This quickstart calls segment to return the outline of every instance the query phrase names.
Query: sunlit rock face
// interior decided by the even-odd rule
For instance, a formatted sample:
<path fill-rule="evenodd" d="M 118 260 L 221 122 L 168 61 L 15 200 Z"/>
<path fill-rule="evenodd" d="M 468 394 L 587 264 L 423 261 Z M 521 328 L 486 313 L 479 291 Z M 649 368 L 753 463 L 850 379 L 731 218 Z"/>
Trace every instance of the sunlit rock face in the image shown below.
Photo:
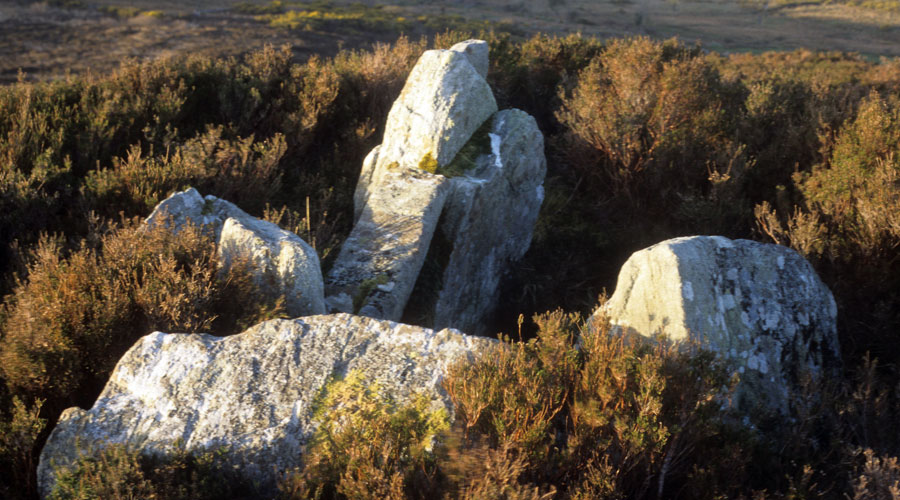
<path fill-rule="evenodd" d="M 65 410 L 42 451 L 38 473 L 41 494 L 45 498 L 52 490 L 56 476 L 53 467 L 68 467 L 80 453 L 93 454 L 114 442 L 150 454 L 166 454 L 178 445 L 188 450 L 227 450 L 224 458 L 246 478 L 273 493 L 279 472 L 301 465 L 304 444 L 315 430 L 314 401 L 329 380 L 355 370 L 401 403 L 416 393 L 431 395 L 433 406 L 449 408 L 449 402 L 439 385 L 448 365 L 461 357 L 470 356 L 495 343 L 491 340 L 463 335 L 453 330 L 440 331 L 343 314 L 287 320 L 270 320 L 231 337 L 215 337 L 210 335 L 153 333 L 140 339 L 119 361 L 100 397 L 91 409 L 70 408 Z"/>
<path fill-rule="evenodd" d="M 189 222 L 199 226 L 217 242 L 220 261 L 226 269 L 237 259 L 246 259 L 258 285 L 269 295 L 284 297 L 286 311 L 293 317 L 325 313 L 323 280 L 319 260 L 315 250 L 298 236 L 271 223 L 251 216 L 232 203 L 210 195 L 202 197 L 194 188 L 176 193 L 160 203 L 146 220 L 147 225 L 166 225 L 175 232 Z"/>
<path fill-rule="evenodd" d="M 485 78 L 489 67 L 487 42 L 469 39 L 446 50 L 427 51 L 418 61 L 388 117 L 383 142 L 365 158 L 354 198 L 356 224 L 325 282 L 329 309 L 395 320 L 406 318 L 419 324 L 458 328 L 471 333 L 485 333 L 485 318 L 495 309 L 500 279 L 529 247 L 543 196 L 543 183 L 546 173 L 543 138 L 533 118 L 519 110 L 499 111 Z M 407 307 L 414 289 L 416 295 L 412 313 Z M 428 272 L 421 274 L 427 256 L 431 260 Z"/>
<path fill-rule="evenodd" d="M 605 306 L 605 312 L 620 331 L 648 336 L 661 334 L 674 341 L 691 339 L 729 359 L 741 378 L 737 396 L 739 406 L 747 408 L 759 405 L 780 411 L 787 409 L 788 393 L 806 376 L 819 377 L 830 373 L 840 365 L 839 346 L 836 331 L 836 305 L 830 290 L 823 284 L 809 263 L 793 250 L 782 246 L 714 236 L 696 236 L 668 240 L 633 254 L 621 269 L 615 291 Z"/>

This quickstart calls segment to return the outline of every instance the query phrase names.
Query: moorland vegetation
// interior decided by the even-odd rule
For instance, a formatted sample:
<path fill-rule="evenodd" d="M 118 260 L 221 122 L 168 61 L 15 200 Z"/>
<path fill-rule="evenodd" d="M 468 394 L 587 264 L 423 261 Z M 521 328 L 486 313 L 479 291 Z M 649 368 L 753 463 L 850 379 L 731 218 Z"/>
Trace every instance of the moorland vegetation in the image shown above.
<path fill-rule="evenodd" d="M 873 63 L 851 54 L 799 52 L 722 56 L 673 41 L 538 36 L 520 43 L 500 34 L 482 33 L 491 45 L 490 83 L 501 108 L 519 107 L 535 117 L 547 140 L 546 196 L 531 249 L 505 283 L 493 330 L 519 334 L 506 349 L 453 369 L 444 384 L 459 417 L 450 429 L 420 405 L 402 406 L 351 380 L 334 397 L 353 389 L 364 394 L 338 416 L 327 413 L 303 469 L 286 475 L 280 487 L 285 498 L 705 498 L 768 497 L 897 498 L 900 475 L 900 378 L 896 342 L 900 318 L 900 61 Z M 143 230 L 137 221 L 169 194 L 190 185 L 300 234 L 314 246 L 327 270 L 352 225 L 352 195 L 364 155 L 379 142 L 387 113 L 420 53 L 430 46 L 446 48 L 470 34 L 447 32 L 429 41 L 408 40 L 295 64 L 288 50 L 269 48 L 240 59 L 182 58 L 124 65 L 114 74 L 0 88 L 0 417 L 0 496 L 31 499 L 36 495 L 34 470 L 41 445 L 63 408 L 92 405 L 116 361 L 135 340 L 153 330 L 231 335 L 263 319 L 283 316 L 283 305 L 258 295 L 244 266 L 219 275 L 215 245 L 199 231 Z M 608 336 L 605 322 L 583 323 L 630 253 L 667 238 L 695 234 L 717 234 L 789 245 L 811 261 L 838 301 L 844 377 L 794 393 L 790 416 L 754 414 L 751 426 L 721 407 L 722 391 L 733 385 L 724 367 L 708 353 L 680 351 Z M 86 459 L 56 489 L 57 498 L 220 498 L 252 495 L 233 472 L 217 466 L 214 453 L 177 455 L 165 463 L 115 447 L 99 459 Z M 334 418 L 351 418 L 358 426 L 327 426 Z"/>

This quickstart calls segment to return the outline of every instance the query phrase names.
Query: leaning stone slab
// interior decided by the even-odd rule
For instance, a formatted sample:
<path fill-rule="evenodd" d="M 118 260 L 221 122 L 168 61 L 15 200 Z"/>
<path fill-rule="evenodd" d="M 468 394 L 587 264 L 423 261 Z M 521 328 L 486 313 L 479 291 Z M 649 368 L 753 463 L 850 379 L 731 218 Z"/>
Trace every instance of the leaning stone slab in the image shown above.
<path fill-rule="evenodd" d="M 794 251 L 783 246 L 717 237 L 697 236 L 668 240 L 633 254 L 620 271 L 615 292 L 604 308 L 612 323 L 626 332 L 649 336 L 662 334 L 674 341 L 691 339 L 731 360 L 741 377 L 737 395 L 738 407 L 750 408 L 758 404 L 780 411 L 786 410 L 789 389 L 805 376 L 828 375 L 840 365 L 839 346 L 836 331 L 836 306 L 831 292 L 821 281 L 809 263 Z"/>
<path fill-rule="evenodd" d="M 477 157 L 468 171 L 451 179 L 453 189 L 444 208 L 441 229 L 452 249 L 443 277 L 434 310 L 434 328 L 452 327 L 474 334 L 485 334 L 485 318 L 497 303 L 500 279 L 508 271 L 511 264 L 522 257 L 529 247 L 543 198 L 543 184 L 546 173 L 543 137 L 534 119 L 523 111 L 512 109 L 498 112 L 491 118 L 486 153 Z"/>
<path fill-rule="evenodd" d="M 446 166 L 473 134 L 498 108 L 492 92 L 483 75 L 470 63 L 470 59 L 481 65 L 486 55 L 480 50 L 481 46 L 473 41 L 469 46 L 459 46 L 457 50 L 433 50 L 424 52 L 411 72 L 400 95 L 391 108 L 386 123 L 383 141 L 375 157 L 366 159 L 354 199 L 358 215 L 368 198 L 390 168 L 397 166 L 432 170 Z"/>
<path fill-rule="evenodd" d="M 401 403 L 421 390 L 430 395 L 436 408 L 450 404 L 439 384 L 448 365 L 462 356 L 469 356 L 494 344 L 491 340 L 464 335 L 452 330 L 438 331 L 350 315 L 340 314 L 263 322 L 238 335 L 224 338 L 201 334 L 167 334 L 157 332 L 143 337 L 123 356 L 94 406 L 89 410 L 70 408 L 64 411 L 41 453 L 38 474 L 40 494 L 45 499 L 55 486 L 55 467 L 69 467 L 81 452 L 90 455 L 113 443 L 149 454 L 165 455 L 179 443 L 189 451 L 225 448 L 225 458 L 247 478 L 273 494 L 279 473 L 300 465 L 304 446 L 318 424 L 313 420 L 314 400 L 332 376 L 358 371 Z"/>
<path fill-rule="evenodd" d="M 340 252 L 328 276 L 325 289 L 330 307 L 336 310 L 355 313 L 375 318 L 395 320 L 400 319 L 422 266 L 450 187 L 445 177 L 428 173 L 415 168 L 396 167 L 388 171 L 367 201 L 349 237 L 343 244 Z"/>
<path fill-rule="evenodd" d="M 150 226 L 164 224 L 176 231 L 189 222 L 199 225 L 217 242 L 220 260 L 227 269 L 237 258 L 249 258 L 258 284 L 268 293 L 278 296 L 284 295 L 286 310 L 292 316 L 300 316 L 325 313 L 323 281 L 318 256 L 313 248 L 296 235 L 280 228 L 275 224 L 252 217 L 232 203 L 209 195 L 204 198 L 194 188 L 172 195 L 158 205 L 147 219 L 146 224 Z"/>
<path fill-rule="evenodd" d="M 400 95 L 391 108 L 387 119 L 382 147 L 382 156 L 390 161 L 410 166 L 418 165 L 425 154 L 431 154 L 439 166 L 447 165 L 479 126 L 498 109 L 491 90 L 484 78 L 470 63 L 468 57 L 463 53 L 451 50 L 431 50 L 423 53 L 411 72 Z"/>

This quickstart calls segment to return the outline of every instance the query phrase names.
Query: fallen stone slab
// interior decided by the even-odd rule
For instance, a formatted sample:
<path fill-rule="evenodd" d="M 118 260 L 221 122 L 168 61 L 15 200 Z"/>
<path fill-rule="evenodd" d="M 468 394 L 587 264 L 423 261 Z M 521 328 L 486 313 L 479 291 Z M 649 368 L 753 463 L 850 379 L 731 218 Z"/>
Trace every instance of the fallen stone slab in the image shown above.
<path fill-rule="evenodd" d="M 383 319 L 400 320 L 423 264 L 450 187 L 446 178 L 416 169 L 398 169 L 390 172 L 381 180 L 379 189 L 370 196 L 348 239 L 344 242 L 332 268 L 328 274 L 325 289 L 329 306 L 334 310 Z"/>
<path fill-rule="evenodd" d="M 46 499 L 55 484 L 57 469 L 72 465 L 81 453 L 89 456 L 114 443 L 148 454 L 167 455 L 178 445 L 189 451 L 226 450 L 223 458 L 245 478 L 258 484 L 262 491 L 274 493 L 279 473 L 300 466 L 305 445 L 318 425 L 314 418 L 315 400 L 333 377 L 356 372 L 401 403 L 422 392 L 430 397 L 435 408 L 449 408 L 449 400 L 439 385 L 447 367 L 461 357 L 471 356 L 496 343 L 491 340 L 464 335 L 452 330 L 434 330 L 344 314 L 285 320 L 270 320 L 231 337 L 218 337 L 202 334 L 170 334 L 155 332 L 140 339 L 121 359 L 92 409 L 70 408 L 64 411 L 41 452 L 38 474 L 40 494 Z"/>

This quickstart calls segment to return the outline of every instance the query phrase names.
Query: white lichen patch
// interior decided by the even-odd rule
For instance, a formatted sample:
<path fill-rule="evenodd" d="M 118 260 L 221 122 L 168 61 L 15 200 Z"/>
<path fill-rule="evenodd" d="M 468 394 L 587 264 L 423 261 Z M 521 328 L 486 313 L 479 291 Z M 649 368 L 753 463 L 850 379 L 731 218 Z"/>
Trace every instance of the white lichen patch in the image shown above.
<path fill-rule="evenodd" d="M 492 155 L 494 159 L 494 166 L 499 169 L 502 169 L 503 167 L 500 148 L 501 144 L 501 137 L 498 135 L 493 133 L 489 133 L 491 144 Z"/>

